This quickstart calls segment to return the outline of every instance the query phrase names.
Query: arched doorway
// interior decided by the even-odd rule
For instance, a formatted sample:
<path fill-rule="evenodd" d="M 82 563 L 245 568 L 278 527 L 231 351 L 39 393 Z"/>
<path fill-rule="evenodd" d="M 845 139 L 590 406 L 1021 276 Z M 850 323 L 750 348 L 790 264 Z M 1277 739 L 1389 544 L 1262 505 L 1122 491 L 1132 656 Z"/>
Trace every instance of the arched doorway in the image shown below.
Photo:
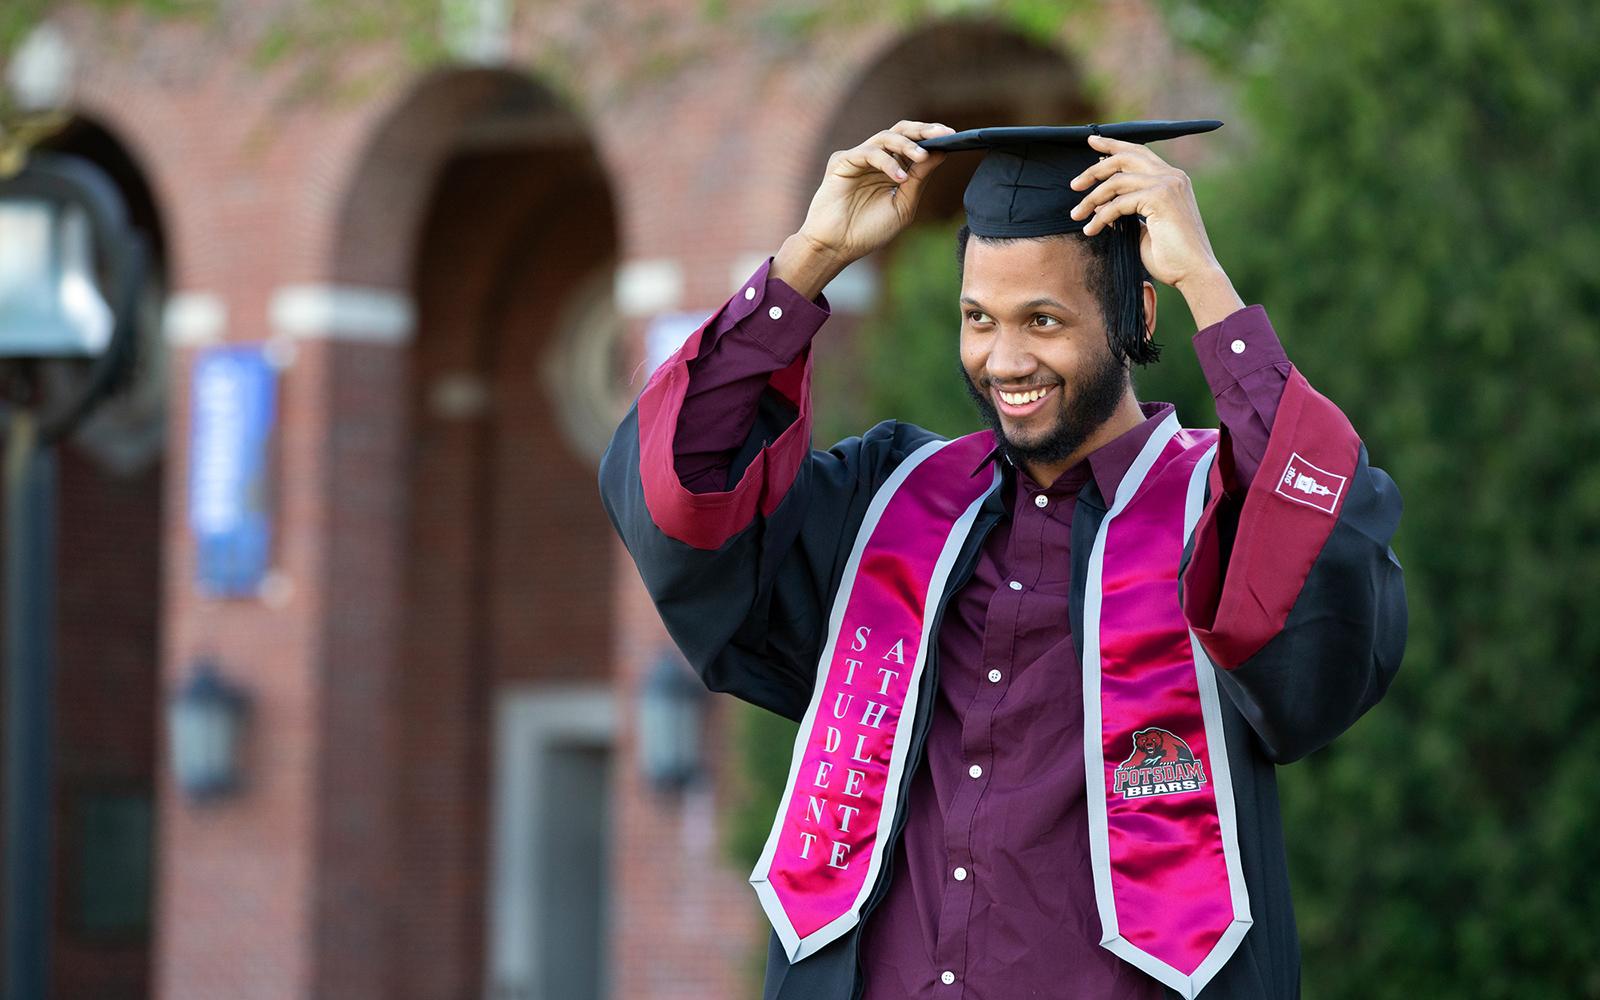
<path fill-rule="evenodd" d="M 599 997 L 607 931 L 604 905 L 559 922 L 557 902 L 575 893 L 603 901 L 606 892 L 612 595 L 609 527 L 595 498 L 594 465 L 616 406 L 605 400 L 608 354 L 622 327 L 610 308 L 617 235 L 610 185 L 579 119 L 543 86 L 508 72 L 471 70 L 437 74 L 423 82 L 380 129 L 353 195 L 339 267 L 357 281 L 389 281 L 403 262 L 387 239 L 409 218 L 404 280 L 415 308 L 416 332 L 409 351 L 406 515 L 403 528 L 404 610 L 394 711 L 395 941 L 391 996 Z M 596 724 L 548 728 L 529 740 L 527 720 L 565 718 L 536 710 L 540 704 L 582 704 Z M 531 814 L 526 793 L 551 806 Z"/>

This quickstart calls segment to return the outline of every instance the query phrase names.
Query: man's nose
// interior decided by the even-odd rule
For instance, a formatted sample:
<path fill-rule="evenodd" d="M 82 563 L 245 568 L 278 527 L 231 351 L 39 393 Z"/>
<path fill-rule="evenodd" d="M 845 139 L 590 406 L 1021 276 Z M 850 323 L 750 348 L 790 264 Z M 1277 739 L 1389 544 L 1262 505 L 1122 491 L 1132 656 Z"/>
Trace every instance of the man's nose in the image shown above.
<path fill-rule="evenodd" d="M 993 341 L 987 367 L 991 380 L 1004 383 L 1029 378 L 1038 368 L 1037 359 L 1032 355 L 1026 335 L 1020 330 L 1002 327 Z"/>

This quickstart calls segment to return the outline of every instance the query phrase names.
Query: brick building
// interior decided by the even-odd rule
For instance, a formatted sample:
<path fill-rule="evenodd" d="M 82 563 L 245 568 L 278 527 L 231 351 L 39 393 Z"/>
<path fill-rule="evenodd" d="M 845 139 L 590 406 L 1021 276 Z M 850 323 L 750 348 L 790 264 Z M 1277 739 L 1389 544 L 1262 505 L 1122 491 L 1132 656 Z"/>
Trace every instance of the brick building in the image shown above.
<path fill-rule="evenodd" d="M 54 994 L 60 997 L 267 1000 L 290 998 L 728 998 L 749 996 L 765 931 L 745 874 L 718 846 L 718 810 L 726 785 L 723 708 L 711 713 L 711 781 L 684 795 L 647 788 L 634 761 L 637 693 L 665 637 L 600 509 L 594 484 L 598 448 L 633 392 L 654 320 L 708 314 L 798 225 L 827 155 L 905 117 L 971 125 L 1215 114 L 1216 90 L 1171 43 L 1146 0 L 1115 0 L 1066 22 L 1048 45 L 976 14 L 906 19 L 855 11 L 801 18 L 787 3 L 558 0 L 531 12 L 478 3 L 450 44 L 457 55 L 423 70 L 399 56 L 414 5 L 396 5 L 393 39 L 323 44 L 315 8 L 225 4 L 211 21 L 161 20 L 69 4 L 52 18 L 73 57 L 75 125 L 51 142 L 95 159 L 114 174 L 162 259 L 162 350 L 151 355 L 139 392 L 78 436 L 62 458 Z M 189 377 L 196 355 L 215 344 L 268 342 L 282 364 L 273 457 L 273 570 L 257 598 L 211 599 L 198 590 L 188 513 Z M 161 707 L 205 654 L 251 696 L 243 793 L 215 804 L 191 804 L 173 787 Z M 824 338 L 845 337 L 874 292 L 867 261 L 851 271 Z M 954 214 L 972 164 L 952 159 L 934 179 L 923 213 Z M 260 58 L 285 37 L 289 54 Z"/>

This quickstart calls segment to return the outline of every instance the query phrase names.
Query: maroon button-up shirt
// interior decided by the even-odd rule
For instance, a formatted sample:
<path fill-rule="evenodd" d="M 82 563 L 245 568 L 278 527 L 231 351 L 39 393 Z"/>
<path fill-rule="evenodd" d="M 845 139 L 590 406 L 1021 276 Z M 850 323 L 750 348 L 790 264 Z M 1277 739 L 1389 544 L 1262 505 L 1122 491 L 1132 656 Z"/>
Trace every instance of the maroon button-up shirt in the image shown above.
<path fill-rule="evenodd" d="M 939 677 L 924 760 L 914 776 L 903 835 L 894 849 L 893 876 L 887 894 L 867 922 L 861 943 L 867 1000 L 1017 1000 L 1032 997 L 1160 1000 L 1161 985 L 1099 946 L 1101 931 L 1090 866 L 1083 753 L 1081 685 L 1070 628 L 1070 527 L 1079 489 L 1092 478 L 1107 500 L 1171 404 L 1143 403 L 1146 421 L 1099 449 L 1044 487 L 1021 470 L 1007 469 L 1003 497 L 1008 511 L 987 537 L 972 575 L 947 608 L 938 639 Z M 744 442 L 766 376 L 793 361 L 829 315 L 826 300 L 808 301 L 768 273 L 770 258 L 750 280 L 776 308 L 733 322 L 721 319 L 704 335 L 680 417 L 674 458 L 680 480 L 697 493 L 724 490 L 733 452 Z M 1263 455 L 1290 364 L 1260 306 L 1239 311 L 1196 335 L 1193 342 L 1228 439 L 1237 489 L 1247 488 Z"/>

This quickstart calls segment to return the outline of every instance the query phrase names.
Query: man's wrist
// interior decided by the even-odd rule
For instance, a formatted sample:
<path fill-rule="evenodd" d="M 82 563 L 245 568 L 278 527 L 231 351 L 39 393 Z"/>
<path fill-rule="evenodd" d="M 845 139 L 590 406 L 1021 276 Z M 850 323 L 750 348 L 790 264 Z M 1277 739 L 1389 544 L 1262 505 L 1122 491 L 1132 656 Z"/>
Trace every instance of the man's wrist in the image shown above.
<path fill-rule="evenodd" d="M 827 250 L 800 233 L 795 233 L 785 240 L 768 273 L 768 277 L 781 280 L 807 299 L 814 299 L 850 262 Z"/>
<path fill-rule="evenodd" d="M 1190 310 L 1197 330 L 1202 330 L 1219 322 L 1245 306 L 1226 274 L 1219 265 L 1213 265 L 1175 284 L 1177 289 L 1183 296 Z"/>

